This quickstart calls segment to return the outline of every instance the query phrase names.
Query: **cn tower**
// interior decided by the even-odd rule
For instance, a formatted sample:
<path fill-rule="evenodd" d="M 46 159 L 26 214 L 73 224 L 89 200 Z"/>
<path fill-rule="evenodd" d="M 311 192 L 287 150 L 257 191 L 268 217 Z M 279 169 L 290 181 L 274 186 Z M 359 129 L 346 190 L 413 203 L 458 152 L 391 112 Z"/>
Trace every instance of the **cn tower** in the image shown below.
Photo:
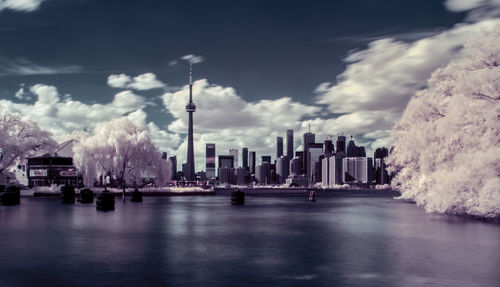
<path fill-rule="evenodd" d="M 196 106 L 192 100 L 192 65 L 190 64 L 189 86 L 190 92 L 189 101 L 186 106 L 186 110 L 189 114 L 188 140 L 187 159 L 186 168 L 186 172 L 185 176 L 186 180 L 195 180 L 195 169 L 194 154 L 193 131 L 193 114 L 196 110 Z"/>

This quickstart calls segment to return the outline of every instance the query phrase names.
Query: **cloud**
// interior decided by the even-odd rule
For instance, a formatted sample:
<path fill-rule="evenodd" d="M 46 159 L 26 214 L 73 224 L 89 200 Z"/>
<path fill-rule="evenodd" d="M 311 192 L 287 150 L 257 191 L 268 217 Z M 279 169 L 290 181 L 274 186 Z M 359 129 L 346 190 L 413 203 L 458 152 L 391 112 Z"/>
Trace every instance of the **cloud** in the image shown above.
<path fill-rule="evenodd" d="M 196 56 L 192 54 L 190 54 L 183 56 L 181 59 L 186 61 L 192 64 L 195 64 L 200 63 L 204 61 L 204 58 L 201 56 Z"/>
<path fill-rule="evenodd" d="M 78 73 L 82 72 L 82 68 L 78 66 L 74 65 L 66 66 L 51 66 L 53 67 L 39 65 L 25 59 L 18 59 L 13 61 L 2 59 L 0 67 L 0 76 L 11 75 L 19 75 L 23 76 L 28 75 L 44 75 L 67 74 L 71 74 Z"/>
<path fill-rule="evenodd" d="M 337 82 L 328 82 L 318 85 L 315 91 L 317 96 L 315 103 L 325 105 L 329 112 L 342 115 L 334 119 L 316 119 L 312 121 L 311 125 L 324 134 L 334 134 L 343 131 L 358 135 L 361 141 L 368 145 L 368 151 L 383 145 L 387 146 L 391 142 L 390 129 L 400 117 L 409 100 L 419 90 L 426 87 L 428 79 L 433 71 L 453 59 L 462 57 L 463 53 L 462 48 L 468 37 L 477 32 L 495 26 L 500 20 L 492 19 L 470 24 L 459 24 L 451 29 L 432 36 L 409 43 L 395 40 L 390 38 L 377 40 L 370 43 L 367 49 L 353 52 L 345 60 L 348 66 L 337 78 Z"/>
<path fill-rule="evenodd" d="M 0 109 L 8 110 L 12 112 L 21 114 L 23 117 L 36 121 L 41 128 L 49 131 L 58 137 L 70 134 L 75 130 L 92 130 L 96 125 L 117 117 L 127 116 L 149 129 L 157 133 L 156 137 L 159 142 L 170 147 L 177 146 L 180 140 L 178 136 L 162 131 L 153 124 L 146 122 L 146 115 L 143 110 L 148 104 L 145 98 L 135 94 L 131 91 L 127 90 L 116 94 L 111 101 L 105 104 L 88 104 L 72 99 L 70 95 L 61 97 L 56 87 L 42 84 L 37 84 L 29 88 L 30 92 L 36 97 L 35 103 L 14 103 L 8 100 L 0 99 Z"/>
<path fill-rule="evenodd" d="M 460 12 L 469 11 L 467 19 L 474 22 L 486 19 L 496 18 L 500 16 L 500 0 L 447 0 L 444 4 L 446 8 L 450 11 L 455 12 Z"/>
<path fill-rule="evenodd" d="M 155 74 L 151 73 L 145 73 L 137 76 L 133 78 L 125 74 L 113 74 L 108 77 L 107 82 L 109 86 L 116 88 L 126 88 L 138 90 L 147 90 L 166 87 L 166 85 L 157 79 Z"/>
<path fill-rule="evenodd" d="M 7 9 L 15 11 L 26 12 L 31 12 L 37 10 L 40 6 L 43 1 L 44 3 L 44 0 L 1 0 L 0 3 L 0 11 Z"/>
<path fill-rule="evenodd" d="M 203 151 L 206 143 L 216 143 L 217 154 L 227 154 L 230 148 L 236 148 L 240 149 L 245 146 L 252 150 L 257 151 L 259 157 L 264 154 L 275 156 L 275 136 L 284 136 L 286 129 L 293 129 L 298 133 L 302 128 L 302 119 L 307 116 L 315 115 L 322 111 L 320 107 L 301 104 L 287 97 L 275 100 L 263 100 L 256 102 L 248 102 L 239 96 L 234 88 L 211 84 L 205 78 L 194 82 L 193 87 L 193 100 L 197 106 L 197 110 L 194 114 L 195 146 L 195 154 L 197 166 L 197 170 L 204 169 L 205 160 Z M 180 134 L 186 134 L 188 125 L 188 115 L 185 108 L 189 95 L 189 86 L 184 86 L 179 91 L 166 93 L 162 96 L 166 110 L 174 117 L 174 121 L 167 127 L 169 132 Z M 187 146 L 186 137 L 175 152 L 179 163 L 185 162 Z M 297 143 L 301 137 L 296 136 Z"/>

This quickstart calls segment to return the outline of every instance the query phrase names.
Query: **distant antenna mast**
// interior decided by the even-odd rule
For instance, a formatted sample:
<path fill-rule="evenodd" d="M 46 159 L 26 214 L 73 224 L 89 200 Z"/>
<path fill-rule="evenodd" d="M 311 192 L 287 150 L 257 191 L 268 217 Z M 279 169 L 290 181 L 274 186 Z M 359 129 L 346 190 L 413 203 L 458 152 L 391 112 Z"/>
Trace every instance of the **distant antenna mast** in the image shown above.
<path fill-rule="evenodd" d="M 190 63 L 190 68 L 189 81 L 189 85 L 192 85 L 192 63 Z"/>
<path fill-rule="evenodd" d="M 308 125 L 309 133 L 311 132 L 310 123 L 309 121 Z"/>

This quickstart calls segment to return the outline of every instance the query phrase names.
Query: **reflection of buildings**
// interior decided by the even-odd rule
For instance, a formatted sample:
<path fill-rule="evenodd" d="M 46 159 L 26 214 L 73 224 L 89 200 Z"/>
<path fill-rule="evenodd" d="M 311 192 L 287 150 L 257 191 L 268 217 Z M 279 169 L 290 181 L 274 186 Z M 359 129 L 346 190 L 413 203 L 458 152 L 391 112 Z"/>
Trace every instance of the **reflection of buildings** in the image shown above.
<path fill-rule="evenodd" d="M 78 174 L 73 164 L 73 161 L 71 157 L 62 157 L 55 155 L 46 154 L 42 156 L 29 158 L 27 166 L 28 180 L 28 184 L 30 187 L 37 186 L 49 186 L 53 184 L 58 185 L 65 185 L 65 184 L 77 186 Z"/>

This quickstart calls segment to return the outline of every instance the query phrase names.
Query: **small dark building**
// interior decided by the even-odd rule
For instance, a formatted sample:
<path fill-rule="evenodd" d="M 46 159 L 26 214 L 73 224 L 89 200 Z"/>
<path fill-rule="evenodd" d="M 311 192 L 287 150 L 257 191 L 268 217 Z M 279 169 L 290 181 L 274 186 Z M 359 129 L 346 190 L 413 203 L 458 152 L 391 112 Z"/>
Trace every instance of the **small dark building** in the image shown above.
<path fill-rule="evenodd" d="M 61 157 L 56 155 L 46 154 L 45 155 L 37 157 L 28 158 L 27 170 L 28 178 L 28 184 L 30 187 L 39 186 L 49 186 L 53 184 L 58 185 L 68 185 L 77 186 L 79 180 L 81 183 L 81 178 L 78 178 L 78 173 L 73 164 L 73 159 L 70 157 Z"/>

